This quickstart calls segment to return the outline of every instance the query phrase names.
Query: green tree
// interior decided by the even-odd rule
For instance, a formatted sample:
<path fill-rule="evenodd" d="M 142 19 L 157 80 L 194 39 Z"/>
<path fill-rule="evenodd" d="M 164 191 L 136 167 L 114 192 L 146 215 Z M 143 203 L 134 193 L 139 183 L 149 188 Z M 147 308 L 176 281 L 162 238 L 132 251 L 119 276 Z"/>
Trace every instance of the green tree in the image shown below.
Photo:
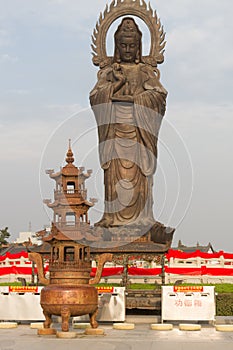
<path fill-rule="evenodd" d="M 0 246 L 7 244 L 8 244 L 7 238 L 8 239 L 10 237 L 10 233 L 8 231 L 8 227 L 4 227 L 6 228 L 0 230 Z"/>

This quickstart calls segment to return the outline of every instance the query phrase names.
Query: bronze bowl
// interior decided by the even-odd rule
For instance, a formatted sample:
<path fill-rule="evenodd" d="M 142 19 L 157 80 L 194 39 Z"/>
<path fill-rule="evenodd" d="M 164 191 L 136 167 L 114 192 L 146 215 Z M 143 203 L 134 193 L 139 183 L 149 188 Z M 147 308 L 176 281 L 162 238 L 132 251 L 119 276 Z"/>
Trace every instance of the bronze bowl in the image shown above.
<path fill-rule="evenodd" d="M 46 319 L 44 324 L 45 328 L 49 328 L 51 323 L 51 315 L 62 316 L 62 331 L 66 333 L 69 329 L 69 316 L 79 316 L 89 314 L 90 318 L 90 323 L 93 328 L 97 328 L 98 324 L 95 319 L 98 308 L 98 293 L 95 287 L 87 284 L 85 285 L 49 285 L 45 287 L 41 290 L 41 305 Z"/>

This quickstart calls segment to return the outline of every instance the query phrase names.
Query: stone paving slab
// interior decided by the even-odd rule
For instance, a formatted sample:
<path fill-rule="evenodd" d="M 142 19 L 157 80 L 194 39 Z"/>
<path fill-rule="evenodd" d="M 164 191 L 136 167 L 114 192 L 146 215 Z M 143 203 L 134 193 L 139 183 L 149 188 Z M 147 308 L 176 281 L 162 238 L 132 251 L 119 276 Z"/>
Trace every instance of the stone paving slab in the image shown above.
<path fill-rule="evenodd" d="M 84 350 L 88 349 L 99 350 L 152 350 L 156 349 L 163 350 L 172 350 L 170 349 L 182 350 L 186 349 L 193 350 L 198 348 L 202 350 L 218 350 L 224 347 L 224 350 L 233 350 L 233 332 L 217 332 L 213 326 L 203 326 L 200 332 L 180 331 L 175 324 L 173 330 L 160 332 L 151 330 L 149 324 L 136 324 L 134 330 L 114 330 L 111 325 L 106 325 L 102 324 L 99 326 L 105 330 L 105 336 L 93 336 L 85 335 L 82 330 L 70 330 L 77 332 L 77 338 L 73 339 L 59 339 L 54 335 L 42 336 L 38 336 L 36 330 L 30 328 L 30 325 L 20 325 L 15 329 L 0 329 L 0 350 L 39 350 L 43 349 L 50 350 Z M 58 324 L 57 330 L 61 331 Z"/>

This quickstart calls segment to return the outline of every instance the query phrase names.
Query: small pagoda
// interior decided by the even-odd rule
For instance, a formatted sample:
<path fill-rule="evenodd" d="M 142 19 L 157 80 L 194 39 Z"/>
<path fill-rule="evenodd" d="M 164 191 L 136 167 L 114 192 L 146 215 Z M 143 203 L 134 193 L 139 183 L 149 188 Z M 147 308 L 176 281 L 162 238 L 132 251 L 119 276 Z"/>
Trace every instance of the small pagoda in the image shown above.
<path fill-rule="evenodd" d="M 53 203 L 50 199 L 45 199 L 44 202 L 47 206 L 53 210 L 53 217 L 52 234 L 63 239 L 78 241 L 85 244 L 94 240 L 96 240 L 96 238 L 91 231 L 90 226 L 90 222 L 88 216 L 88 210 L 95 204 L 95 198 L 90 201 L 87 200 L 87 191 L 85 185 L 85 181 L 92 175 L 92 170 L 88 170 L 84 174 L 84 168 L 79 166 L 79 168 L 74 165 L 74 158 L 71 146 L 71 142 L 69 139 L 69 145 L 66 157 L 66 165 L 61 168 L 59 172 L 54 172 L 54 170 L 47 170 L 46 172 L 56 183 L 56 187 L 54 191 L 54 199 Z M 47 239 L 43 240 L 47 242 Z"/>

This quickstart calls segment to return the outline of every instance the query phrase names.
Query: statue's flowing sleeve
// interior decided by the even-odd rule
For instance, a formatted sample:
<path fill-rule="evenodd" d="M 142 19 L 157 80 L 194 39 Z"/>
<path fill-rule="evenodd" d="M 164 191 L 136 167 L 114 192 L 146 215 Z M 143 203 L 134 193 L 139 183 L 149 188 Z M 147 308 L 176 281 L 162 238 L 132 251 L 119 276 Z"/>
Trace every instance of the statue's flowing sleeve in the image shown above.
<path fill-rule="evenodd" d="M 134 112 L 135 118 L 138 128 L 140 146 L 139 151 L 140 152 L 141 168 L 145 176 L 151 175 L 156 171 L 157 153 L 157 144 L 159 131 L 166 108 L 166 100 L 167 92 L 164 88 L 155 74 L 151 67 L 143 66 L 141 70 L 144 77 L 143 81 L 144 81 L 143 85 L 144 91 L 141 93 L 135 96 L 134 103 Z"/>
<path fill-rule="evenodd" d="M 114 116 L 112 112 L 112 103 L 111 99 L 113 92 L 113 88 L 112 83 L 109 78 L 112 70 L 111 68 L 106 68 L 99 71 L 98 75 L 98 79 L 97 83 L 93 89 L 90 94 L 90 102 L 94 113 L 98 127 L 99 145 L 99 151 L 100 163 L 103 169 L 108 168 L 111 160 L 112 148 L 113 146 L 111 140 L 114 136 L 113 135 L 113 130 Z"/>

